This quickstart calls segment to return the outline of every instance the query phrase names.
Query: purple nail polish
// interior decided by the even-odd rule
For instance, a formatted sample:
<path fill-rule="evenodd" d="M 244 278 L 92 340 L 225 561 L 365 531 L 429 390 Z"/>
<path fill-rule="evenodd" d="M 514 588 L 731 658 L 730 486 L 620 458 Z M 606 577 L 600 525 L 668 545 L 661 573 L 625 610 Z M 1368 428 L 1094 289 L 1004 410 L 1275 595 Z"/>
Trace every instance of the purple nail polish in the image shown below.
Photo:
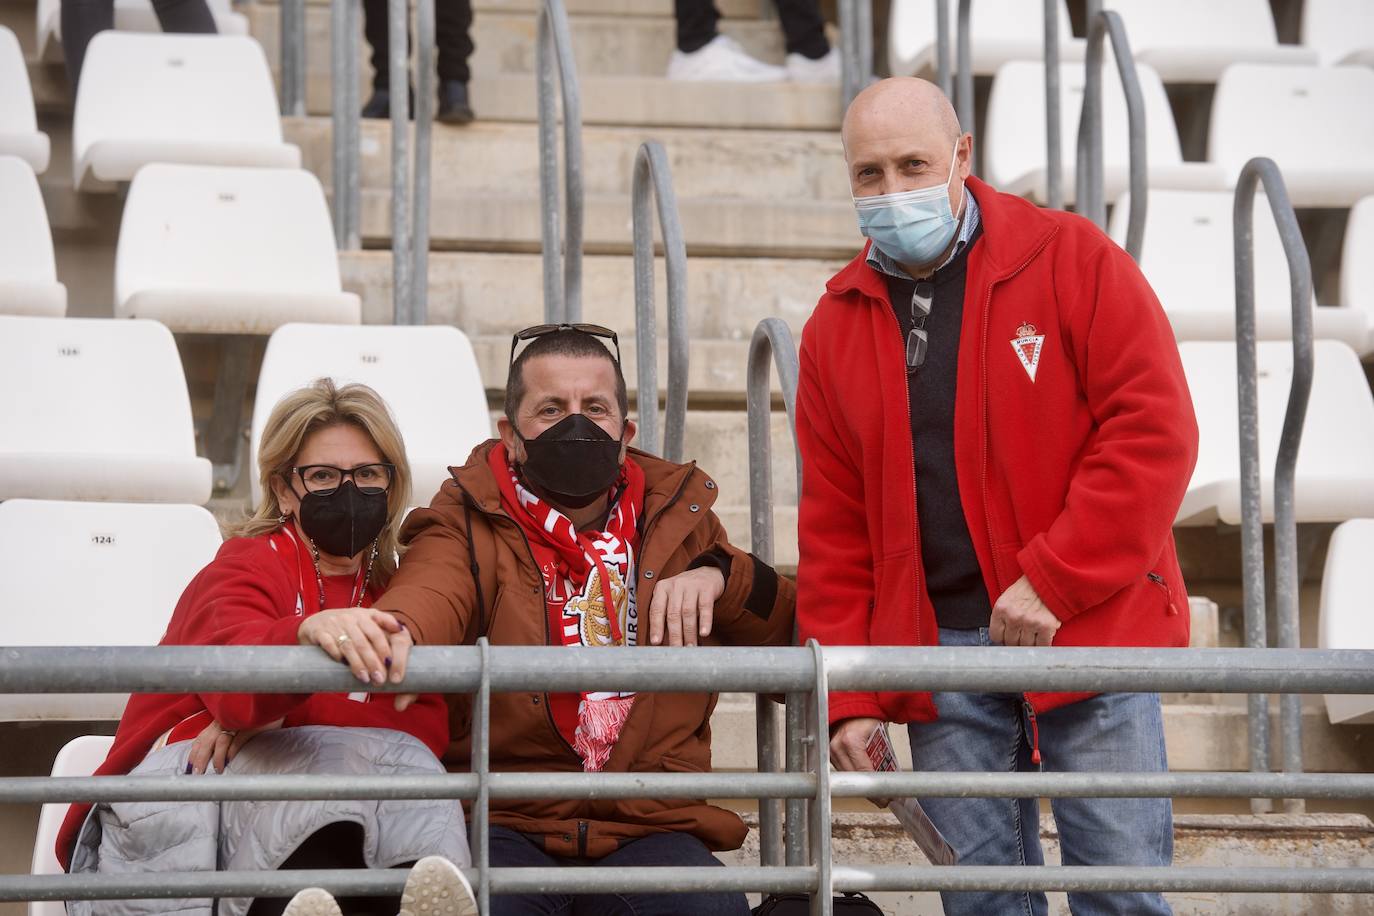
<path fill-rule="evenodd" d="M 387 668 L 390 668 L 392 664 L 392 660 L 389 656 L 384 659 L 384 663 Z"/>

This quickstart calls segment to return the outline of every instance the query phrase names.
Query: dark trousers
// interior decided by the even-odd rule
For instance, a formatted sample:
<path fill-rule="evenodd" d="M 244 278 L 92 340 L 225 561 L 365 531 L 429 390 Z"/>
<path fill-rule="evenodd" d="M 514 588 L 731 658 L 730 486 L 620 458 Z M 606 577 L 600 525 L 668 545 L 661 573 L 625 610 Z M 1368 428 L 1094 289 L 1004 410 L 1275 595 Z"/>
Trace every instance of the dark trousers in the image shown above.
<path fill-rule="evenodd" d="M 61 6 L 61 28 L 65 65 L 71 90 L 75 97 L 88 44 L 97 33 L 114 28 L 114 0 L 64 0 Z M 217 27 L 205 0 L 153 0 L 154 11 L 164 32 L 179 33 L 217 33 Z"/>
<path fill-rule="evenodd" d="M 364 833 L 361 825 L 353 822 L 338 822 L 323 827 L 302 842 L 280 867 L 284 870 L 335 869 L 361 869 L 367 867 L 362 851 L 364 843 Z M 338 901 L 343 911 L 353 916 L 395 916 L 401 900 L 394 897 L 340 897 Z M 246 916 L 280 916 L 289 902 L 288 898 L 261 898 L 255 898 Z"/>
<path fill-rule="evenodd" d="M 744 894 L 735 892 L 698 893 L 618 893 L 577 895 L 545 894 L 491 895 L 490 916 L 689 916 L 748 916 L 749 908 Z M 630 842 L 599 860 L 568 859 L 549 855 L 532 839 L 513 830 L 497 826 L 490 829 L 490 864 L 495 867 L 559 868 L 591 864 L 610 870 L 650 866 L 722 866 L 698 838 L 686 833 L 657 833 Z"/>
<path fill-rule="evenodd" d="M 775 0 L 788 53 L 799 53 L 811 59 L 820 58 L 828 52 L 830 47 L 824 32 L 824 20 L 820 13 L 818 0 Z M 698 50 L 716 37 L 720 15 L 712 0 L 675 0 L 675 13 L 677 25 L 677 47 L 681 52 L 690 53 Z"/>
<path fill-rule="evenodd" d="M 468 83 L 470 79 L 469 58 L 474 49 L 470 33 L 473 17 L 471 0 L 435 0 L 437 60 L 437 72 L 440 79 Z M 374 88 L 389 89 L 389 37 L 387 0 L 363 0 L 364 32 L 372 51 L 371 61 L 374 69 Z M 408 33 L 406 47 L 410 47 L 410 37 Z"/>

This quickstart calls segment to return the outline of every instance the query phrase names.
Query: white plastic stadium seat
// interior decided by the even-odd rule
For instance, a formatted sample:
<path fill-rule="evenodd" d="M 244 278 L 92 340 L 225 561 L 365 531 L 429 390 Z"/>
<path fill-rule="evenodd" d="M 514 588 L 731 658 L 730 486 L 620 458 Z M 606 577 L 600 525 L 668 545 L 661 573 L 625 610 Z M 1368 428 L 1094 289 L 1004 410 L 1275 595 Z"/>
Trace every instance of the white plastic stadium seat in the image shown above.
<path fill-rule="evenodd" d="M 5 643 L 16 646 L 151 646 L 161 639 L 179 596 L 193 577 L 213 559 L 222 541 L 217 522 L 209 512 L 200 506 L 80 502 L 16 499 L 0 503 L 0 544 L 15 569 L 24 569 L 25 575 L 8 576 L 0 586 L 5 611 Z M 0 696 L 0 721 L 83 720 L 116 719 L 122 713 L 126 696 L 103 694 L 81 695 L 19 694 Z"/>
<path fill-rule="evenodd" d="M 988 181 L 1000 190 L 1044 202 L 1046 198 L 1046 137 L 1043 63 L 1018 61 L 1001 66 L 993 83 L 988 108 L 984 154 Z M 1162 82 L 1152 69 L 1141 64 L 1137 69 L 1145 107 L 1148 180 L 1150 188 L 1213 190 L 1226 187 L 1224 170 L 1206 163 L 1184 162 L 1176 126 Z M 1129 164 L 1126 102 L 1113 56 L 1108 52 L 1103 67 L 1103 151 L 1105 200 L 1113 200 L 1128 188 Z M 1065 204 L 1073 202 L 1078 128 L 1086 76 L 1083 64 L 1061 64 L 1061 142 Z"/>
<path fill-rule="evenodd" d="M 994 74 L 1000 66 L 1012 60 L 1043 60 L 1043 4 L 1024 0 L 976 0 L 970 7 L 970 44 L 975 75 Z M 934 74 L 937 69 L 935 0 L 892 0 L 888 33 L 888 60 L 893 76 Z M 1064 0 L 1058 0 L 1059 50 L 1061 61 L 1082 60 L 1086 42 L 1072 37 L 1070 18 Z M 957 69 L 957 3 L 951 1 L 949 20 L 951 69 Z"/>
<path fill-rule="evenodd" d="M 413 474 L 412 505 L 427 505 L 449 474 L 448 467 L 464 464 L 474 446 L 490 437 L 491 426 L 485 393 L 476 359 L 466 335 L 450 326 L 338 326 L 291 324 L 279 328 L 270 338 L 259 375 L 251 431 L 251 480 L 254 505 L 261 498 L 256 459 L 261 435 L 271 411 L 282 396 L 321 377 L 332 377 L 337 383 L 360 382 L 373 388 L 388 403 L 403 435 Z"/>
<path fill-rule="evenodd" d="M 1152 191 L 1149 196 L 1140 266 L 1164 307 L 1179 340 L 1234 340 L 1235 318 L 1233 192 Z M 1254 262 L 1258 338 L 1291 340 L 1291 306 L 1287 260 L 1267 199 L 1260 195 L 1255 200 Z M 1341 340 L 1359 352 L 1366 352 L 1370 334 L 1369 316 L 1359 310 L 1341 307 L 1314 307 L 1315 337 Z M 1125 242 L 1130 195 L 1118 199 L 1109 222 L 1109 235 L 1121 245 Z"/>
<path fill-rule="evenodd" d="M 77 190 L 95 190 L 132 179 L 139 168 L 150 162 L 159 162 L 299 168 L 300 149 L 282 141 L 280 116 L 268 63 L 258 42 L 247 36 L 156 34 L 107 31 L 97 34 L 89 44 L 75 103 L 72 143 L 74 178 Z"/>
<path fill-rule="evenodd" d="M 1367 0 L 1304 0 L 1301 30 L 1302 43 L 1314 50 L 1324 65 L 1347 64 L 1374 66 L 1374 5 Z"/>
<path fill-rule="evenodd" d="M 1271 157 L 1281 169 L 1293 205 L 1303 207 L 1345 207 L 1374 191 L 1374 70 L 1361 67 L 1291 67 L 1238 64 L 1227 69 L 1217 84 L 1211 116 L 1209 159 L 1225 168 L 1232 186 L 1246 162 L 1257 156 Z"/>
<path fill-rule="evenodd" d="M 1344 522 L 1335 529 L 1329 542 L 1322 580 L 1319 625 L 1319 648 L 1374 650 L 1374 615 L 1369 614 L 1369 597 L 1374 581 L 1369 560 L 1374 556 L 1374 518 L 1361 518 Z M 1327 694 L 1324 701 L 1331 724 L 1374 724 L 1374 695 L 1337 695 Z"/>
<path fill-rule="evenodd" d="M 25 59 L 17 38 L 12 30 L 0 25 L 0 96 L 0 153 L 18 156 L 23 159 L 38 173 L 46 172 L 50 157 L 50 144 L 48 136 L 37 128 L 35 107 Z"/>
<path fill-rule="evenodd" d="M 1313 384 L 1296 467 L 1296 509 L 1298 522 L 1336 522 L 1374 514 L 1374 400 L 1356 354 L 1339 341 L 1319 340 L 1314 346 L 1315 368 Z M 1179 345 L 1201 432 L 1197 465 L 1175 523 L 1181 525 L 1240 524 L 1241 516 L 1235 344 L 1227 342 L 1186 342 Z M 1264 519 L 1273 519 L 1272 477 L 1292 377 L 1291 345 L 1285 341 L 1262 341 L 1257 345 L 1258 367 L 1260 456 Z"/>
<path fill-rule="evenodd" d="M 1282 65 L 1309 65 L 1317 63 L 1317 52 L 1305 47 L 1279 44 L 1269 0 L 1104 0 L 1104 7 L 1120 13 L 1135 60 L 1151 65 L 1166 83 L 1214 83 L 1225 68 L 1234 62 L 1245 62 Z"/>
<path fill-rule="evenodd" d="M 211 464 L 196 455 L 190 402 L 181 361 L 169 330 L 156 322 L 66 318 L 0 317 L 0 430 L 0 500 L 16 497 L 204 504 L 211 494 Z"/>
<path fill-rule="evenodd" d="M 36 14 L 38 60 L 45 62 L 54 62 L 63 60 L 61 41 L 61 0 L 38 0 Z M 119 31 L 160 32 L 161 27 L 150 0 L 114 0 L 114 28 Z M 220 34 L 249 35 L 248 17 L 233 11 L 230 0 L 205 0 Z"/>
<path fill-rule="evenodd" d="M 1374 352 L 1374 259 L 1369 256 L 1374 250 L 1374 195 L 1358 201 L 1350 212 L 1343 244 L 1340 285 L 1340 304 L 1361 316 L 1367 331 L 1363 346 L 1357 348 L 1363 356 Z"/>
<path fill-rule="evenodd" d="M 28 163 L 14 156 L 0 155 L 0 241 L 0 313 L 60 317 L 66 314 L 67 297 L 65 286 L 57 281 L 52 237 L 38 181 Z"/>
<path fill-rule="evenodd" d="M 56 755 L 50 776 L 90 776 L 104 761 L 113 742 L 112 736 L 84 735 L 69 741 Z M 31 869 L 32 875 L 58 875 L 64 873 L 56 857 L 55 847 L 59 830 L 69 807 L 63 803 L 49 803 L 42 806 L 35 837 Z M 65 904 L 60 901 L 36 902 L 28 904 L 28 916 L 66 916 Z"/>
<path fill-rule="evenodd" d="M 265 334 L 290 321 L 358 324 L 361 308 L 358 296 L 341 290 L 337 253 L 328 208 L 318 178 L 304 170 L 150 164 L 140 170 L 131 184 L 123 213 L 116 258 L 115 282 L 116 316 L 158 319 L 175 332 Z"/>

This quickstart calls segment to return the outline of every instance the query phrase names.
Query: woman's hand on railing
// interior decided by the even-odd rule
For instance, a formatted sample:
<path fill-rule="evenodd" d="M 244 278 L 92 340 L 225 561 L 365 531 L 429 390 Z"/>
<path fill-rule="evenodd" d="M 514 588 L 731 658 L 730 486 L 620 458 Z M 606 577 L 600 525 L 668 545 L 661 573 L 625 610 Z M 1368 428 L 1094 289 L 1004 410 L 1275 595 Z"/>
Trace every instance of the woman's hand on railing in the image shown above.
<path fill-rule="evenodd" d="M 188 759 L 189 773 L 200 774 L 206 772 L 212 764 L 215 771 L 221 773 L 248 741 L 265 731 L 280 728 L 284 720 L 279 719 L 263 726 L 235 731 L 223 729 L 218 722 L 211 722 L 193 741 Z"/>
<path fill-rule="evenodd" d="M 379 610 L 355 607 L 323 610 L 304 619 L 298 629 L 298 642 L 302 645 L 317 645 L 333 659 L 347 665 L 360 682 L 378 685 L 386 684 L 389 675 L 391 683 L 399 684 L 403 680 L 409 649 L 414 642 L 403 625 L 392 614 Z"/>

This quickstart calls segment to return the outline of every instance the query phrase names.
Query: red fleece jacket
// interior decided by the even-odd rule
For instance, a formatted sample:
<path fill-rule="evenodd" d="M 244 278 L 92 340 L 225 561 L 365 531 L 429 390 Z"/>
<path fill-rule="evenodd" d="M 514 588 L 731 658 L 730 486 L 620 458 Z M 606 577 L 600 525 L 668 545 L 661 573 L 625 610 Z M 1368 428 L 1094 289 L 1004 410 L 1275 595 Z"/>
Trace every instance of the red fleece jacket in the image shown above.
<path fill-rule="evenodd" d="M 1187 600 L 1170 528 L 1197 459 L 1197 425 L 1172 330 L 1157 299 L 1133 261 L 1090 222 L 1062 211 L 1043 210 L 970 177 L 967 185 L 981 208 L 983 236 L 970 252 L 958 359 L 954 441 L 960 498 L 988 591 L 994 601 L 1023 574 L 1063 625 L 1054 640 L 1060 646 L 1185 646 L 1188 640 Z M 882 275 L 865 264 L 866 249 L 832 279 L 803 333 L 796 415 L 803 467 L 797 614 L 800 637 L 831 645 L 937 645 L 939 631 L 921 567 L 909 403 L 903 345 Z M 830 721 L 862 716 L 900 722 L 932 720 L 937 713 L 929 694 L 837 693 L 830 698 Z M 1041 711 L 1082 698 L 1084 694 L 1027 694 L 1033 707 Z"/>
<path fill-rule="evenodd" d="M 423 742 L 439 757 L 449 741 L 448 710 L 441 695 L 427 694 L 402 713 L 395 711 L 391 696 L 375 695 L 376 702 L 353 700 L 346 694 L 240 694 L 206 693 L 177 695 L 133 694 L 121 718 L 112 748 L 95 775 L 127 774 L 139 764 L 163 734 L 192 718 L 174 737 L 194 737 L 212 718 L 229 730 L 249 729 L 284 718 L 283 726 L 322 725 L 388 728 L 407 732 Z M 264 536 L 226 540 L 214 560 L 195 577 L 182 594 L 160 645 L 295 645 L 302 612 L 317 613 L 318 592 L 313 578 L 302 587 L 302 568 L 294 551 L 278 551 Z M 72 805 L 58 835 L 56 853 L 64 868 L 90 805 Z M 326 606 L 347 607 L 356 581 L 353 576 L 325 577 Z"/>

